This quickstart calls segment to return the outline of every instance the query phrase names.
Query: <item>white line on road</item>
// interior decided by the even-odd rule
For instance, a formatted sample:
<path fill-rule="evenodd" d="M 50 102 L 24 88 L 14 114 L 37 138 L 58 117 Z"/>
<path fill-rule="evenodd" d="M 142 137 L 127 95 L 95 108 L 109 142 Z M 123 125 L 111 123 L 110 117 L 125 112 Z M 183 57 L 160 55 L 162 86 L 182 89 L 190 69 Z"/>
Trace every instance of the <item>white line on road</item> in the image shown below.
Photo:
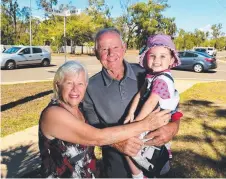
<path fill-rule="evenodd" d="M 226 70 L 214 70 L 217 72 L 226 72 Z"/>
<path fill-rule="evenodd" d="M 44 82 L 51 81 L 54 79 L 52 78 L 48 78 L 45 80 L 29 80 L 25 81 L 9 82 L 4 82 L 0 84 L 3 85 L 18 84 L 28 83 L 37 82 Z M 209 82 L 214 81 L 226 81 L 226 80 L 220 79 L 206 79 L 190 78 L 175 78 L 175 80 L 182 80 L 186 81 L 191 80 L 203 82 L 202 81 L 204 82 L 205 81 Z"/>
<path fill-rule="evenodd" d="M 58 68 L 48 68 L 44 70 L 49 71 L 51 70 L 52 71 L 57 71 Z"/>
<path fill-rule="evenodd" d="M 2 82 L 1 85 L 4 85 L 17 84 L 29 83 L 36 82 L 45 82 L 53 80 L 53 78 L 48 78 L 45 80 L 30 80 L 24 81 L 10 82 Z"/>
<path fill-rule="evenodd" d="M 206 81 L 226 81 L 226 80 L 222 79 L 206 79 L 192 78 L 173 78 L 176 80 L 184 80 L 184 81 L 188 80 L 201 81 L 199 82 Z"/>

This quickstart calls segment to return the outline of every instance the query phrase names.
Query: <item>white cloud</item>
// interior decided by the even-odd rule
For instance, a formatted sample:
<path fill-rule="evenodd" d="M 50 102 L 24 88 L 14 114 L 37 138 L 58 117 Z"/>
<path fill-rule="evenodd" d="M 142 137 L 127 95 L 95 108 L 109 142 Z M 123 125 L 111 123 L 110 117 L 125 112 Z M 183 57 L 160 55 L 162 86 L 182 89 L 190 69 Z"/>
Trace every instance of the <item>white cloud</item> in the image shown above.
<path fill-rule="evenodd" d="M 211 25 L 209 24 L 203 27 L 199 28 L 200 31 L 207 32 L 207 31 L 211 32 L 212 30 L 211 29 Z"/>
<path fill-rule="evenodd" d="M 31 16 L 34 18 L 37 18 L 41 20 L 42 22 L 44 19 L 44 17 L 39 16 L 35 15 Z"/>

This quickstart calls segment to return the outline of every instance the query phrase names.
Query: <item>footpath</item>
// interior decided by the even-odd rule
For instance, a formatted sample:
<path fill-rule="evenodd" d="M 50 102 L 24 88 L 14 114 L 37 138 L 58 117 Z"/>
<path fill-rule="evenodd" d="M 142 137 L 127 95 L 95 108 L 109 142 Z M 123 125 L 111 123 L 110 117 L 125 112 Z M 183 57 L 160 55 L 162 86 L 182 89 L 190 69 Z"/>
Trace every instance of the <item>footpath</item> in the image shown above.
<path fill-rule="evenodd" d="M 38 127 L 37 125 L 30 128 L 28 128 L 23 131 L 17 132 L 8 136 L 1 138 L 1 178 L 15 178 L 24 177 L 29 173 L 33 171 L 37 171 L 38 167 L 40 167 L 40 162 L 38 144 Z M 201 82 L 203 81 L 189 80 L 184 80 L 176 79 L 175 81 L 176 89 L 181 93 L 185 91 L 197 83 Z"/>

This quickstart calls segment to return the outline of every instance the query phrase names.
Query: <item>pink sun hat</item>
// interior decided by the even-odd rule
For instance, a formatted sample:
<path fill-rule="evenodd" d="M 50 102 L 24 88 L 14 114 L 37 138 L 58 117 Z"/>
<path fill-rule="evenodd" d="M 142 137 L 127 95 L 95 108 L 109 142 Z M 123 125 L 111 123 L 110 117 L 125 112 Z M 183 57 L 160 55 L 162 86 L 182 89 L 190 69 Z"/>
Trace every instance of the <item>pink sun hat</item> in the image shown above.
<path fill-rule="evenodd" d="M 158 46 L 163 46 L 169 49 L 173 52 L 173 55 L 175 60 L 173 64 L 169 67 L 172 68 L 178 66 L 181 64 L 180 59 L 177 52 L 174 44 L 170 36 L 161 34 L 156 34 L 158 35 L 153 35 L 149 37 L 147 41 L 147 45 L 145 49 L 139 56 L 139 63 L 143 68 L 144 66 L 144 62 L 145 56 L 148 50 L 153 47 Z"/>

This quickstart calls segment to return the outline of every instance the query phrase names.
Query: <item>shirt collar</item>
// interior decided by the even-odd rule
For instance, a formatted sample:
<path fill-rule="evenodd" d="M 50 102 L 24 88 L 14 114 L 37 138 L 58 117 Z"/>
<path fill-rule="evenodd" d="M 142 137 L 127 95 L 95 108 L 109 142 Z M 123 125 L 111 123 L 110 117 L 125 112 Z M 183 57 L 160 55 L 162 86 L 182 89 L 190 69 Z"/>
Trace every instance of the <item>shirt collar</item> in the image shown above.
<path fill-rule="evenodd" d="M 128 62 L 124 60 L 123 63 L 124 64 L 126 73 L 121 81 L 122 81 L 127 78 L 127 77 L 137 81 L 137 79 L 135 74 L 131 66 Z M 111 84 L 114 79 L 110 76 L 105 68 L 102 68 L 102 76 L 106 87 L 107 85 L 107 87 Z"/>
<path fill-rule="evenodd" d="M 162 73 L 169 73 L 170 71 L 171 70 L 168 69 L 164 70 L 160 72 L 154 72 L 156 73 L 150 72 L 146 74 L 146 78 L 153 78 L 153 77 Z"/>

